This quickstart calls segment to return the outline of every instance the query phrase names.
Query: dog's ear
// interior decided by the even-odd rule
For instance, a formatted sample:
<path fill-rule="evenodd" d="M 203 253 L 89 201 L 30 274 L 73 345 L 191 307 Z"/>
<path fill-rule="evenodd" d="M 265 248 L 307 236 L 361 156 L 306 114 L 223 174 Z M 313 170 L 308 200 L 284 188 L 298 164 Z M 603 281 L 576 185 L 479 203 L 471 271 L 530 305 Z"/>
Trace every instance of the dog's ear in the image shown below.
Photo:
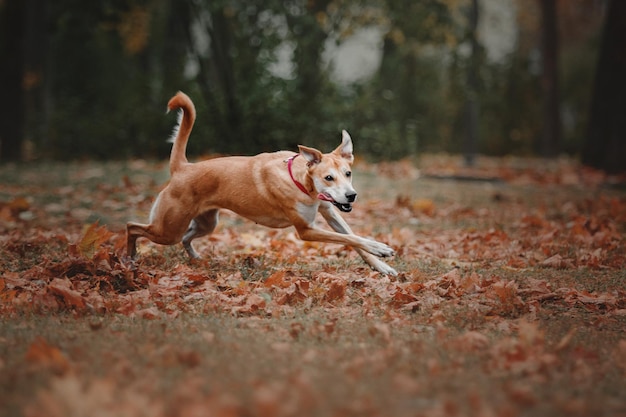
<path fill-rule="evenodd" d="M 351 163 L 352 163 L 354 159 L 353 152 L 353 146 L 351 138 L 349 134 L 346 130 L 342 130 L 342 143 L 335 149 L 334 153 L 346 159 Z"/>
<path fill-rule="evenodd" d="M 310 148 L 302 145 L 297 145 L 300 151 L 300 155 L 307 161 L 307 165 L 311 166 L 312 165 L 320 163 L 323 155 L 320 151 L 314 148 Z"/>

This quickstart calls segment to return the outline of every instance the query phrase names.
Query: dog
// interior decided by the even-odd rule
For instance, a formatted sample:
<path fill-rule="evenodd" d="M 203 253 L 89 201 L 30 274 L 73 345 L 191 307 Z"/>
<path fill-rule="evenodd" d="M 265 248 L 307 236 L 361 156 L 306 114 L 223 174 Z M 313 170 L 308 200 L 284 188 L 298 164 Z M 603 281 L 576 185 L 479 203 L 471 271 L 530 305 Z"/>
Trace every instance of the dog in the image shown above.
<path fill-rule="evenodd" d="M 397 271 L 378 258 L 394 256 L 394 249 L 383 243 L 355 235 L 336 209 L 343 212 L 350 212 L 357 195 L 352 183 L 353 144 L 350 135 L 344 129 L 341 143 L 333 152 L 325 154 L 316 149 L 300 145 L 298 153 L 283 151 L 259 154 L 255 156 L 228 156 L 190 164 L 186 157 L 186 147 L 196 116 L 194 104 L 186 94 L 179 92 L 168 101 L 168 111 L 179 110 L 178 123 L 172 135 L 173 143 L 169 164 L 171 179 L 155 200 L 150 213 L 149 224 L 127 223 L 127 253 L 130 258 L 136 258 L 136 242 L 141 236 L 161 245 L 171 245 L 181 242 L 191 258 L 200 258 L 192 246 L 192 240 L 212 233 L 216 226 L 220 209 L 228 209 L 258 224 L 274 228 L 295 227 L 298 237 L 303 240 L 342 244 L 353 247 L 370 267 L 383 274 L 395 276 Z M 319 229 L 314 224 L 318 211 L 334 231 Z"/>

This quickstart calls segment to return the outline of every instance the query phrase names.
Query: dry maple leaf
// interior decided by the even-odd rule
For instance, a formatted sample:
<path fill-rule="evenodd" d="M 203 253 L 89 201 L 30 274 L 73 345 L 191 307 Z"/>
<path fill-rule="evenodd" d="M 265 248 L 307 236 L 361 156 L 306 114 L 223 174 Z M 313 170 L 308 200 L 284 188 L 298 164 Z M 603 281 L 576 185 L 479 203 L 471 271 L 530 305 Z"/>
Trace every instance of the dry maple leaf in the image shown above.
<path fill-rule="evenodd" d="M 55 278 L 48 286 L 48 290 L 52 293 L 61 297 L 67 306 L 75 308 L 79 310 L 85 309 L 86 305 L 84 297 L 78 292 L 72 289 L 72 284 L 70 280 L 66 278 L 65 279 Z"/>
<path fill-rule="evenodd" d="M 392 297 L 390 301 L 390 305 L 395 308 L 400 308 L 406 305 L 418 301 L 417 297 L 413 295 L 408 293 L 403 289 L 398 287 Z"/>
<path fill-rule="evenodd" d="M 331 302 L 340 300 L 344 298 L 347 284 L 343 281 L 333 280 L 330 284 L 328 291 L 324 294 L 324 301 Z"/>
<path fill-rule="evenodd" d="M 91 260 L 97 252 L 100 246 L 113 235 L 105 226 L 100 226 L 98 221 L 88 226 L 80 240 L 77 244 L 73 246 L 78 253 L 79 254 Z"/>
<path fill-rule="evenodd" d="M 294 275 L 292 271 L 279 270 L 267 278 L 264 283 L 264 286 L 268 288 L 275 286 L 279 288 L 287 288 L 292 285 L 292 279 Z"/>
<path fill-rule="evenodd" d="M 560 269 L 573 268 L 574 266 L 571 260 L 563 258 L 561 255 L 557 254 L 548 258 L 541 262 L 541 266 L 549 268 Z"/>
<path fill-rule="evenodd" d="M 276 303 L 279 305 L 294 305 L 307 299 L 310 285 L 308 281 L 301 280 L 297 280 L 291 284 L 288 288 L 281 290 L 276 297 Z"/>

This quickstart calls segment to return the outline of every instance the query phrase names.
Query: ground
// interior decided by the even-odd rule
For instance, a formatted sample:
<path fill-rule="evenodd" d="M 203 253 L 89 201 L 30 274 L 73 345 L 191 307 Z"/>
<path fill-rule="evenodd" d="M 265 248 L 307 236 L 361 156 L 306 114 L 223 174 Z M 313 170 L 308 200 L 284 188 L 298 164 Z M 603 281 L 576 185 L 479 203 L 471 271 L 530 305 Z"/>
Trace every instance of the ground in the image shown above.
<path fill-rule="evenodd" d="M 141 240 L 137 263 L 125 259 L 125 221 L 145 220 L 154 197 L 167 178 L 167 165 L 142 161 L 61 163 L 0 166 L 0 413 L 4 416 L 419 416 L 611 416 L 626 415 L 626 193 L 621 179 L 583 168 L 571 160 L 479 159 L 477 168 L 464 169 L 457 158 L 432 155 L 419 160 L 371 165 L 358 160 L 354 172 L 359 197 L 352 213 L 343 215 L 358 234 L 371 236 L 396 248 L 397 256 L 389 262 L 400 274 L 390 278 L 371 271 L 351 249 L 335 245 L 300 242 L 292 229 L 274 230 L 258 226 L 225 212 L 215 234 L 196 243 L 203 260 L 189 262 L 181 246 L 163 247 Z"/>

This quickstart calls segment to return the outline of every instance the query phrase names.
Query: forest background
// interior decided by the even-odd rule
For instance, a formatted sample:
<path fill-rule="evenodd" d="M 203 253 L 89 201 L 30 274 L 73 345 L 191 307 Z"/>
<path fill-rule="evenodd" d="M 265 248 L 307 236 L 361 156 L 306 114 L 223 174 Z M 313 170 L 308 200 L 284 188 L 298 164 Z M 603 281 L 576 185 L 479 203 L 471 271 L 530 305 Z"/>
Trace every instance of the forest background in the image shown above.
<path fill-rule="evenodd" d="M 25 417 L 104 416 L 374 416 L 626 416 L 626 176 L 618 174 L 626 168 L 626 1 L 620 0 L 99 0 L 0 0 L 0 415 Z M 216 232 L 194 242 L 203 259 L 190 262 L 179 245 L 161 246 L 142 240 L 136 261 L 126 257 L 126 221 L 144 221 L 168 174 L 167 161 L 175 115 L 164 113 L 167 100 L 179 89 L 193 97 L 199 116 L 188 148 L 192 159 L 295 148 L 300 142 L 327 151 L 338 146 L 341 128 L 351 132 L 356 154 L 354 184 L 360 195 L 354 211 L 343 214 L 355 233 L 389 244 L 397 253 L 389 262 L 399 273 L 395 278 L 371 271 L 350 247 L 301 241 L 292 228 L 266 229 L 223 209 Z"/>
<path fill-rule="evenodd" d="M 598 0 L 557 1 L 427 0 L 422 1 L 360 0 L 271 0 L 233 1 L 113 0 L 90 2 L 71 0 L 4 0 L 0 2 L 0 96 L 0 159 L 7 161 L 42 159 L 120 159 L 138 157 L 164 158 L 170 150 L 167 139 L 174 120 L 163 115 L 166 101 L 179 89 L 192 95 L 200 114 L 190 147 L 190 154 L 240 153 L 245 154 L 293 148 L 300 142 L 327 149 L 335 145 L 340 129 L 347 128 L 356 140 L 358 154 L 381 159 L 394 159 L 425 152 L 464 153 L 469 164 L 475 154 L 556 156 L 566 152 L 595 167 L 617 172 L 625 166 L 623 105 L 625 54 L 620 49 L 626 34 L 626 12 L 622 2 Z"/>

